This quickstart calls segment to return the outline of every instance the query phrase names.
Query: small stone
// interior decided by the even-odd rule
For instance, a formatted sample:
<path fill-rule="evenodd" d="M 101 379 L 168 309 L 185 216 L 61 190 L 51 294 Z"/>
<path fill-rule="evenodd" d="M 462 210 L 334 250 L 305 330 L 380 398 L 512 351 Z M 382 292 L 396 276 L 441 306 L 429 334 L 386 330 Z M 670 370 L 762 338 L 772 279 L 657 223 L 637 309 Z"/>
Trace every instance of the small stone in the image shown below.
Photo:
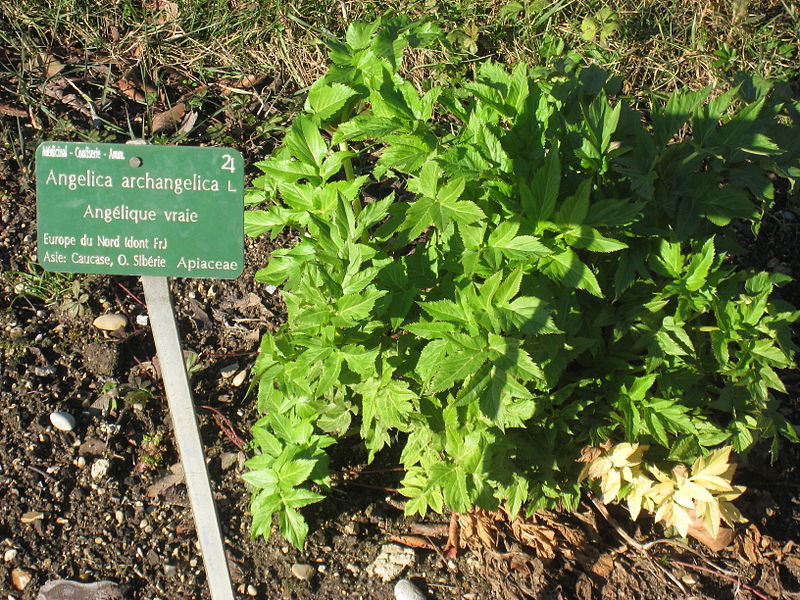
<path fill-rule="evenodd" d="M 70 413 L 57 411 L 50 414 L 50 421 L 55 428 L 67 432 L 73 430 L 76 424 L 75 418 Z"/>
<path fill-rule="evenodd" d="M 17 550 L 12 548 L 5 551 L 3 558 L 4 562 L 8 563 L 13 561 L 16 557 L 18 553 L 18 551 Z"/>
<path fill-rule="evenodd" d="M 226 379 L 234 376 L 240 367 L 238 362 L 228 364 L 220 369 L 220 373 L 221 377 Z"/>
<path fill-rule="evenodd" d="M 30 511 L 23 514 L 20 519 L 23 524 L 31 524 L 39 520 L 43 519 L 44 515 L 42 512 L 36 511 Z"/>
<path fill-rule="evenodd" d="M 125 597 L 119 587 L 114 582 L 108 581 L 102 581 L 90 583 L 83 583 L 67 580 L 54 580 L 46 583 L 40 588 L 35 600 L 63 600 L 69 598 L 77 600 L 93 600 L 97 599 L 110 600 L 125 600 Z"/>
<path fill-rule="evenodd" d="M 314 575 L 315 571 L 314 567 L 308 564 L 298 563 L 294 563 L 291 568 L 291 572 L 293 576 L 300 580 L 309 580 Z"/>
<path fill-rule="evenodd" d="M 271 295 L 275 293 L 277 289 L 277 287 L 271 284 L 267 284 L 265 287 L 267 293 Z"/>
<path fill-rule="evenodd" d="M 236 387 L 241 386 L 244 382 L 247 374 L 247 370 L 242 370 L 232 379 L 231 384 Z"/>
<path fill-rule="evenodd" d="M 239 462 L 239 452 L 229 452 L 221 455 L 220 460 L 222 470 L 226 471 Z"/>
<path fill-rule="evenodd" d="M 48 366 L 44 367 L 36 366 L 34 369 L 34 374 L 39 377 L 48 377 L 54 375 L 56 372 L 56 368 L 52 366 Z"/>
<path fill-rule="evenodd" d="M 394 588 L 394 592 L 396 600 L 426 600 L 424 595 L 409 579 L 403 578 L 397 582 Z"/>
<path fill-rule="evenodd" d="M 124 315 L 111 313 L 113 314 L 105 314 L 98 317 L 92 322 L 94 326 L 99 329 L 109 331 L 116 331 L 124 328 L 127 324 L 127 319 Z"/>
<path fill-rule="evenodd" d="M 79 456 L 74 462 L 75 466 L 79 468 L 84 468 L 86 465 L 86 461 L 85 457 L 81 456 Z"/>
<path fill-rule="evenodd" d="M 170 564 L 164 564 L 163 570 L 165 577 L 170 578 L 174 578 L 177 574 L 177 566 Z"/>
<path fill-rule="evenodd" d="M 149 322 L 149 316 L 146 314 L 141 314 L 137 315 L 135 320 L 136 320 L 137 325 L 142 326 L 147 326 Z"/>
<path fill-rule="evenodd" d="M 248 584 L 246 590 L 247 595 L 252 596 L 256 596 L 258 592 L 256 587 L 251 584 Z"/>
<path fill-rule="evenodd" d="M 403 570 L 415 562 L 415 552 L 410 548 L 404 547 L 397 544 L 385 544 L 381 546 L 381 551 L 374 561 L 366 568 L 367 573 L 381 578 L 382 582 L 388 582 L 398 577 Z"/>
<path fill-rule="evenodd" d="M 109 469 L 110 465 L 109 460 L 105 459 L 98 459 L 92 464 L 90 472 L 92 479 L 99 479 L 105 477 Z"/>
<path fill-rule="evenodd" d="M 27 587 L 30 582 L 32 578 L 30 573 L 21 569 L 13 569 L 11 572 L 11 581 L 14 588 L 19 591 L 23 591 Z"/>

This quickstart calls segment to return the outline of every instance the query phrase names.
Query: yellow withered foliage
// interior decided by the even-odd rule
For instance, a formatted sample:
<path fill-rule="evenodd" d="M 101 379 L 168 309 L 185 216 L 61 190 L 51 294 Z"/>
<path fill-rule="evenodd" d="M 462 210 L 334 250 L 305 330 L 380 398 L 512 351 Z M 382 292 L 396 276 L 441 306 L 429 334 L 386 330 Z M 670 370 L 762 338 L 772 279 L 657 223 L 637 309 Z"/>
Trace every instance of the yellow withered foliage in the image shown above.
<path fill-rule="evenodd" d="M 599 479 L 604 504 L 625 498 L 631 518 L 635 520 L 643 509 L 654 514 L 655 522 L 662 522 L 669 527 L 674 527 L 681 536 L 686 536 L 696 516 L 702 520 L 703 524 L 714 539 L 718 536 L 721 521 L 731 524 L 747 521 L 731 501 L 739 497 L 746 489 L 742 486 L 733 486 L 731 482 L 736 467 L 729 462 L 731 447 L 722 448 L 696 460 L 689 470 L 685 465 L 677 465 L 667 474 L 654 465 L 646 465 L 643 460 L 643 454 L 649 447 L 628 443 L 621 443 L 616 445 L 607 445 L 598 453 L 596 448 L 584 453 L 586 463 L 580 475 L 580 479 Z"/>

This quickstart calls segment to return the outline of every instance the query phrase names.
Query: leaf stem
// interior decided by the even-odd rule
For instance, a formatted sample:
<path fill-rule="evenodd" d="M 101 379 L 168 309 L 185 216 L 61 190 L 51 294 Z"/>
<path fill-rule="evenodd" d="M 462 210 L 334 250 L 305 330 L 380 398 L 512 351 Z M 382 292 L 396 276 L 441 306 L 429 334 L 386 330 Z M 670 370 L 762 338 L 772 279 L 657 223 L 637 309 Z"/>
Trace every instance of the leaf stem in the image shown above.
<path fill-rule="evenodd" d="M 737 577 L 732 577 L 709 568 L 673 559 L 668 559 L 670 563 L 676 564 L 687 568 L 700 571 L 720 577 L 750 592 L 759 598 L 765 600 L 770 600 L 770 598 L 754 588 L 744 583 Z"/>

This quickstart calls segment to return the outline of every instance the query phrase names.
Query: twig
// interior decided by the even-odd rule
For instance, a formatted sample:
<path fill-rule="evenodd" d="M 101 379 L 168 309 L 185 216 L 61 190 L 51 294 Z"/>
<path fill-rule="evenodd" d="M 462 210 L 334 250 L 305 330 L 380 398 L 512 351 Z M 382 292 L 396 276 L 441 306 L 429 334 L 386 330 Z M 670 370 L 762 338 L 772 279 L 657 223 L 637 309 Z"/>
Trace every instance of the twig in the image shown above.
<path fill-rule="evenodd" d="M 626 542 L 630 546 L 638 550 L 646 556 L 648 555 L 647 550 L 643 545 L 634 539 L 618 524 L 614 518 L 610 516 L 606 507 L 593 496 L 589 496 L 591 502 L 598 511 Z"/>
<path fill-rule="evenodd" d="M 219 411 L 212 407 L 206 405 L 198 407 L 211 411 L 215 421 L 221 430 L 235 446 L 241 450 L 245 449 L 246 443 L 241 437 L 239 437 L 229 419 Z"/>
<path fill-rule="evenodd" d="M 648 549 L 657 544 L 667 544 L 695 555 L 696 557 L 721 573 L 731 576 L 735 576 L 735 572 L 723 568 L 713 563 L 701 553 L 687 545 L 678 541 L 665 538 L 651 541 L 642 545 Z M 769 555 L 765 552 L 765 556 Z"/>
<path fill-rule="evenodd" d="M 117 281 L 117 285 L 121 288 L 135 301 L 142 306 L 146 306 L 146 304 L 126 287 L 122 284 L 118 282 Z"/>
<path fill-rule="evenodd" d="M 677 560 L 669 559 L 672 563 L 680 565 L 686 568 L 692 569 L 718 576 L 750 592 L 762 600 L 771 600 L 771 598 L 763 594 L 754 588 L 745 584 L 737 577 L 732 577 L 709 568 Z"/>
<path fill-rule="evenodd" d="M 383 487 L 360 483 L 356 481 L 343 481 L 345 480 L 339 482 L 339 485 L 347 485 L 359 487 L 367 489 L 376 490 L 391 493 L 397 493 L 400 491 L 395 488 Z"/>
<path fill-rule="evenodd" d="M 39 474 L 48 480 L 57 484 L 61 483 L 56 479 L 44 471 L 38 468 L 31 465 L 26 465 L 28 469 L 29 469 Z"/>
<path fill-rule="evenodd" d="M 610 515 L 606 507 L 593 496 L 589 495 L 590 500 L 597 510 L 625 541 L 629 545 L 636 549 L 646 558 L 661 571 L 685 594 L 688 593 L 679 579 L 659 562 L 652 559 L 644 546 L 632 538 Z"/>

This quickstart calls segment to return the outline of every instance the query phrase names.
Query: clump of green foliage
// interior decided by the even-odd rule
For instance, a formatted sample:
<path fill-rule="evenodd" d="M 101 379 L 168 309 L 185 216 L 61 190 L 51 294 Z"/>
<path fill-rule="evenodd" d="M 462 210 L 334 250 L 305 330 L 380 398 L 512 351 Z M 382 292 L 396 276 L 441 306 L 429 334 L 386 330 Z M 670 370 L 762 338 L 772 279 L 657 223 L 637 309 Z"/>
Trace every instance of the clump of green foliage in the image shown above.
<path fill-rule="evenodd" d="M 775 196 L 771 172 L 794 181 L 798 177 L 797 106 L 772 97 L 769 83 L 752 79 L 718 96 L 706 90 L 676 93 L 644 115 L 614 98 L 620 82 L 597 69 L 507 67 L 487 61 L 478 66 L 473 81 L 419 91 L 403 74 L 403 50 L 438 44 L 442 34 L 434 24 L 392 19 L 350 26 L 344 42 L 332 44 L 330 71 L 310 88 L 304 111 L 295 118 L 280 147 L 264 162 L 247 202 L 266 206 L 246 213 L 246 232 L 252 236 L 296 230 L 298 243 L 275 252 L 255 280 L 282 287 L 289 320 L 278 332 L 265 334 L 254 369 L 262 418 L 252 428 L 256 455 L 248 461 L 254 534 L 268 536 L 276 513 L 281 533 L 299 549 L 309 529 L 298 509 L 318 501 L 329 482 L 327 448 L 346 436 L 361 436 L 371 459 L 388 444 L 401 444 L 407 514 L 504 507 L 513 515 L 552 506 L 577 507 L 582 490 L 580 456 L 587 448 L 622 443 L 647 445 L 647 464 L 690 465 L 716 448 L 731 446 L 741 454 L 761 440 L 797 439 L 772 393 L 785 390 L 776 370 L 791 367 L 794 350 L 789 327 L 799 314 L 772 294 L 785 275 L 742 271 L 730 257 L 739 249 L 730 224 L 735 220 L 757 224 Z M 620 500 L 632 491 L 629 482 L 612 488 Z"/>

